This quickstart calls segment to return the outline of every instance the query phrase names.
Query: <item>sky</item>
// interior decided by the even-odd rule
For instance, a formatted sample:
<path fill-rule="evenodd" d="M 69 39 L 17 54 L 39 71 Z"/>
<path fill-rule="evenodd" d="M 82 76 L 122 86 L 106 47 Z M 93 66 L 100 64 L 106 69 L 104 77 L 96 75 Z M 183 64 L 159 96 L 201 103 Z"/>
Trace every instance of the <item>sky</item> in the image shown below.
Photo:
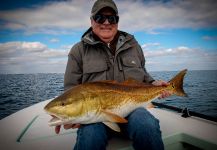
<path fill-rule="evenodd" d="M 119 11 L 120 20 L 119 25 L 119 30 L 127 32 L 135 36 L 142 48 L 146 59 L 146 69 L 149 71 L 178 71 L 186 68 L 190 70 L 217 70 L 217 0 L 115 0 Z M 0 7 L 0 74 L 46 73 L 64 73 L 68 57 L 68 53 L 71 47 L 76 43 L 80 41 L 82 35 L 90 26 L 90 13 L 94 0 L 31 0 L 2 0 Z"/>

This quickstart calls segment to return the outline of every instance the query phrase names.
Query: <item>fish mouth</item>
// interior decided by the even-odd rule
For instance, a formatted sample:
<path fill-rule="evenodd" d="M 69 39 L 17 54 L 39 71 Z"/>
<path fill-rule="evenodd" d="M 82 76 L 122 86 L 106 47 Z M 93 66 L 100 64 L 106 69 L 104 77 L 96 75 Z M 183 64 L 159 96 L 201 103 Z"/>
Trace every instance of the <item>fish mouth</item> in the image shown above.
<path fill-rule="evenodd" d="M 46 112 L 52 117 L 48 123 L 49 126 L 53 126 L 62 125 L 64 121 L 63 120 L 63 119 L 55 114 L 51 113 L 47 111 Z"/>
<path fill-rule="evenodd" d="M 48 122 L 48 125 L 51 126 L 57 126 L 66 124 L 67 120 L 65 116 L 61 116 L 56 114 L 56 113 L 51 112 L 45 109 L 45 112 L 52 117 Z"/>
<path fill-rule="evenodd" d="M 57 116 L 52 114 L 49 115 L 52 117 L 48 123 L 49 126 L 56 126 L 68 124 L 71 120 L 66 118 Z"/>
<path fill-rule="evenodd" d="M 52 117 L 50 121 L 48 122 L 49 126 L 55 126 L 62 125 L 64 121 L 59 117 L 52 115 L 50 116 Z"/>
<path fill-rule="evenodd" d="M 50 121 L 48 122 L 50 123 L 55 122 L 61 120 L 61 119 L 55 116 L 51 115 L 52 117 Z"/>

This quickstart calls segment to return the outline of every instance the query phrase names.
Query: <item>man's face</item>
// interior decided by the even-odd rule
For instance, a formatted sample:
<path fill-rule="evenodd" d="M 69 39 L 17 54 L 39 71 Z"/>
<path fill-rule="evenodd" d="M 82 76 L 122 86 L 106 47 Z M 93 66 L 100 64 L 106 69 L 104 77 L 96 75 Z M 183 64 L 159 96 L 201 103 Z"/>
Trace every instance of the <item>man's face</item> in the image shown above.
<path fill-rule="evenodd" d="M 110 24 L 107 18 L 105 22 L 101 24 L 96 22 L 92 19 L 91 20 L 91 24 L 93 31 L 102 41 L 106 43 L 110 43 L 113 39 L 117 32 L 118 28 L 118 23 L 114 24 Z M 102 8 L 104 9 L 100 10 L 99 14 L 105 15 L 109 16 L 107 15 L 115 15 L 111 8 Z"/>

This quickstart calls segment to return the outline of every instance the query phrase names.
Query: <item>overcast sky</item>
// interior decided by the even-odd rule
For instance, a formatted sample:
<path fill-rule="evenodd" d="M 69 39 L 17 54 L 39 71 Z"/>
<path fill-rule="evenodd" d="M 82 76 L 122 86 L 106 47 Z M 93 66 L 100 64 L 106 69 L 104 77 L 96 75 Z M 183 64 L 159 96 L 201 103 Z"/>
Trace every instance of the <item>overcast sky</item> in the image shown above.
<path fill-rule="evenodd" d="M 120 21 L 119 29 L 134 35 L 143 49 L 146 60 L 146 67 L 148 71 L 180 70 L 186 68 L 190 70 L 217 70 L 217 0 L 164 0 L 160 1 L 142 0 L 115 0 L 119 10 Z M 64 73 L 66 65 L 68 52 L 73 45 L 79 41 L 82 35 L 90 26 L 90 13 L 94 0 L 79 0 L 64 1 L 58 0 L 54 1 L 48 0 L 35 0 L 24 2 L 21 0 L 14 1 L 10 0 L 2 0 L 0 8 L 0 73 Z"/>

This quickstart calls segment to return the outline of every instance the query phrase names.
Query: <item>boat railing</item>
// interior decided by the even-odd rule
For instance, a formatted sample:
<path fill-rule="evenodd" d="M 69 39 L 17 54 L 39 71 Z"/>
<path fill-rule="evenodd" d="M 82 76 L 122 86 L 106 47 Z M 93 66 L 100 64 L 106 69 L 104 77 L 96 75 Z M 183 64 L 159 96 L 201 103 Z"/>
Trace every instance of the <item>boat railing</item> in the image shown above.
<path fill-rule="evenodd" d="M 160 108 L 163 108 L 175 111 L 181 113 L 181 116 L 185 118 L 192 116 L 198 117 L 201 118 L 212 121 L 217 122 L 217 117 L 211 116 L 204 114 L 189 110 L 189 108 L 185 107 L 186 108 L 181 108 L 173 106 L 167 105 L 162 103 L 156 102 L 152 102 L 152 104 Z"/>

